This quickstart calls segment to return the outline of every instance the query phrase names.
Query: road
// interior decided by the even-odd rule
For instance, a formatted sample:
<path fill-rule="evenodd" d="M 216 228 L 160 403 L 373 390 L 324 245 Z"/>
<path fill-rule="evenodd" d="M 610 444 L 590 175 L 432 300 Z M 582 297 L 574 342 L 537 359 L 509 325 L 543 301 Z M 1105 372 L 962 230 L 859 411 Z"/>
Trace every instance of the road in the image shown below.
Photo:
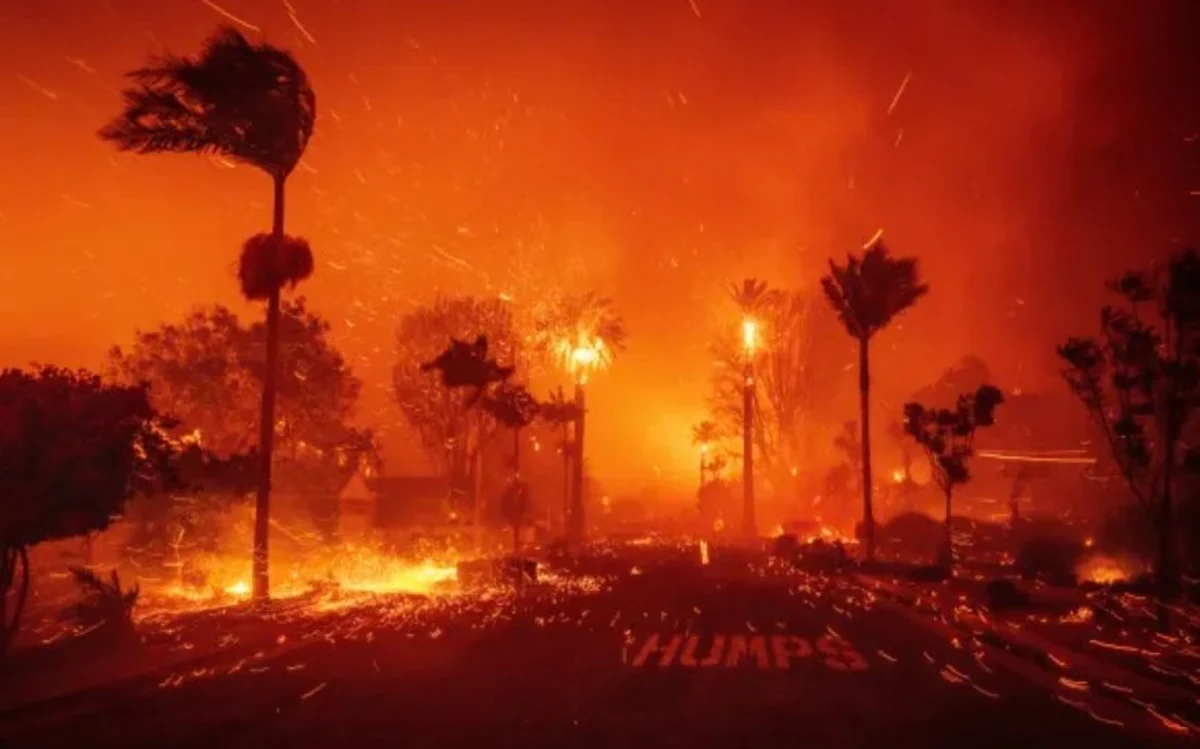
<path fill-rule="evenodd" d="M 290 618 L 277 625 L 293 634 L 289 645 L 255 655 L 235 648 L 215 661 L 147 682 L 120 684 L 80 699 L 0 719 L 0 745 L 26 748 L 75 746 L 234 747 L 663 747 L 805 746 L 810 747 L 1042 747 L 1070 741 L 1082 747 L 1183 746 L 1186 740 L 1135 722 L 1117 727 L 1119 707 L 1037 681 L 1036 675 L 1016 672 L 873 598 L 840 576 L 748 573 L 740 564 L 699 565 L 692 559 L 641 554 L 606 561 L 621 574 L 598 590 L 525 592 L 518 601 L 466 599 L 408 614 L 385 602 L 310 615 L 304 628 Z"/>

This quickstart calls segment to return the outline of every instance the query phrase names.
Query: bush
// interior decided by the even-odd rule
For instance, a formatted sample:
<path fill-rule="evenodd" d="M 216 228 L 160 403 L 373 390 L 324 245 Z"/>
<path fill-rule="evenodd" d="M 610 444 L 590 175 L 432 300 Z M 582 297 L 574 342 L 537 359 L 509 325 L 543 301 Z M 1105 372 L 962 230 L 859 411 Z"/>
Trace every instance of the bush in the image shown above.
<path fill-rule="evenodd" d="M 1015 567 L 1023 579 L 1039 579 L 1054 585 L 1073 586 L 1077 583 L 1076 569 L 1084 554 L 1084 545 L 1073 539 L 1061 537 L 1035 537 L 1027 540 L 1022 543 L 1017 553 Z"/>
<path fill-rule="evenodd" d="M 81 567 L 69 567 L 71 574 L 85 596 L 84 600 L 70 607 L 66 612 L 67 616 L 86 629 L 95 631 L 118 638 L 128 638 L 133 636 L 133 624 L 132 615 L 140 590 L 136 585 L 129 589 L 123 589 L 116 571 L 112 570 L 110 581 L 106 582 L 91 570 Z"/>
<path fill-rule="evenodd" d="M 987 584 L 985 590 L 988 609 L 999 610 L 1023 607 L 1029 604 L 1029 596 L 1017 586 L 1014 580 L 1003 578 L 990 580 Z"/>
<path fill-rule="evenodd" d="M 904 513 L 894 517 L 876 530 L 877 545 L 880 550 L 895 554 L 910 554 L 928 557 L 936 553 L 945 540 L 945 528 L 943 523 L 922 513 Z"/>

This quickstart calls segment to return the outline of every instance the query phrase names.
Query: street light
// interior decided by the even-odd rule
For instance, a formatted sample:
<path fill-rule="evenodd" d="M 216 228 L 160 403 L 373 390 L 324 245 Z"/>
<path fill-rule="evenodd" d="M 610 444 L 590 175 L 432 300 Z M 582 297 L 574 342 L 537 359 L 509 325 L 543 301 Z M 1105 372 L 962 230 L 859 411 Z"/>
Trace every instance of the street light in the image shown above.
<path fill-rule="evenodd" d="M 753 358 L 758 342 L 758 323 L 752 316 L 745 316 L 742 323 L 742 340 L 745 357 L 743 389 L 743 528 L 746 538 L 754 538 L 756 534 L 753 473 L 753 437 L 754 417 L 753 408 L 755 392 L 755 385 L 753 367 Z"/>

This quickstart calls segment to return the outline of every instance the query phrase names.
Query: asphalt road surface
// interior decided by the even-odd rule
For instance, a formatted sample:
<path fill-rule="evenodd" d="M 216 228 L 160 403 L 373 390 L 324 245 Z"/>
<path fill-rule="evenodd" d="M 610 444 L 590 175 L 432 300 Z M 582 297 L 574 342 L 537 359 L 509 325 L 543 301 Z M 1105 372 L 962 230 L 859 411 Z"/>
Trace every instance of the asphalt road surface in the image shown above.
<path fill-rule="evenodd" d="M 0 718 L 0 747 L 410 747 L 874 747 L 1038 747 L 1071 744 L 1086 747 L 1186 746 L 1190 740 L 1133 720 L 1094 696 L 1039 681 L 1036 674 L 1018 672 L 880 602 L 838 576 L 753 574 L 733 565 L 701 566 L 683 559 L 610 559 L 608 565 L 623 571 L 597 592 L 526 591 L 518 601 L 464 599 L 409 614 L 386 602 L 294 618 L 278 624 L 293 640 L 259 655 L 235 648 L 197 667 L 106 688 L 100 692 Z"/>

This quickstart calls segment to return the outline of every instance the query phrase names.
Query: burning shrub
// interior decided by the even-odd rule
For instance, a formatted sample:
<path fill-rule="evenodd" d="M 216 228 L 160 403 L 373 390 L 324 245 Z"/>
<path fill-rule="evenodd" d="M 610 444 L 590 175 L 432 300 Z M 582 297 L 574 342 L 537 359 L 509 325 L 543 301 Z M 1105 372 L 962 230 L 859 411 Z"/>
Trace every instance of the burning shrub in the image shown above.
<path fill-rule="evenodd" d="M 132 614 L 140 592 L 137 585 L 123 590 L 117 571 L 113 569 L 109 582 L 105 582 L 92 570 L 81 567 L 69 567 L 70 572 L 84 595 L 84 600 L 70 607 L 65 614 L 87 630 L 98 631 L 113 637 L 126 638 L 133 636 L 133 625 Z"/>
<path fill-rule="evenodd" d="M 1018 573 L 1025 579 L 1039 579 L 1054 585 L 1073 586 L 1077 583 L 1076 570 L 1084 553 L 1084 545 L 1077 540 L 1056 536 L 1030 538 L 1021 544 L 1016 557 L 1015 566 Z"/>

